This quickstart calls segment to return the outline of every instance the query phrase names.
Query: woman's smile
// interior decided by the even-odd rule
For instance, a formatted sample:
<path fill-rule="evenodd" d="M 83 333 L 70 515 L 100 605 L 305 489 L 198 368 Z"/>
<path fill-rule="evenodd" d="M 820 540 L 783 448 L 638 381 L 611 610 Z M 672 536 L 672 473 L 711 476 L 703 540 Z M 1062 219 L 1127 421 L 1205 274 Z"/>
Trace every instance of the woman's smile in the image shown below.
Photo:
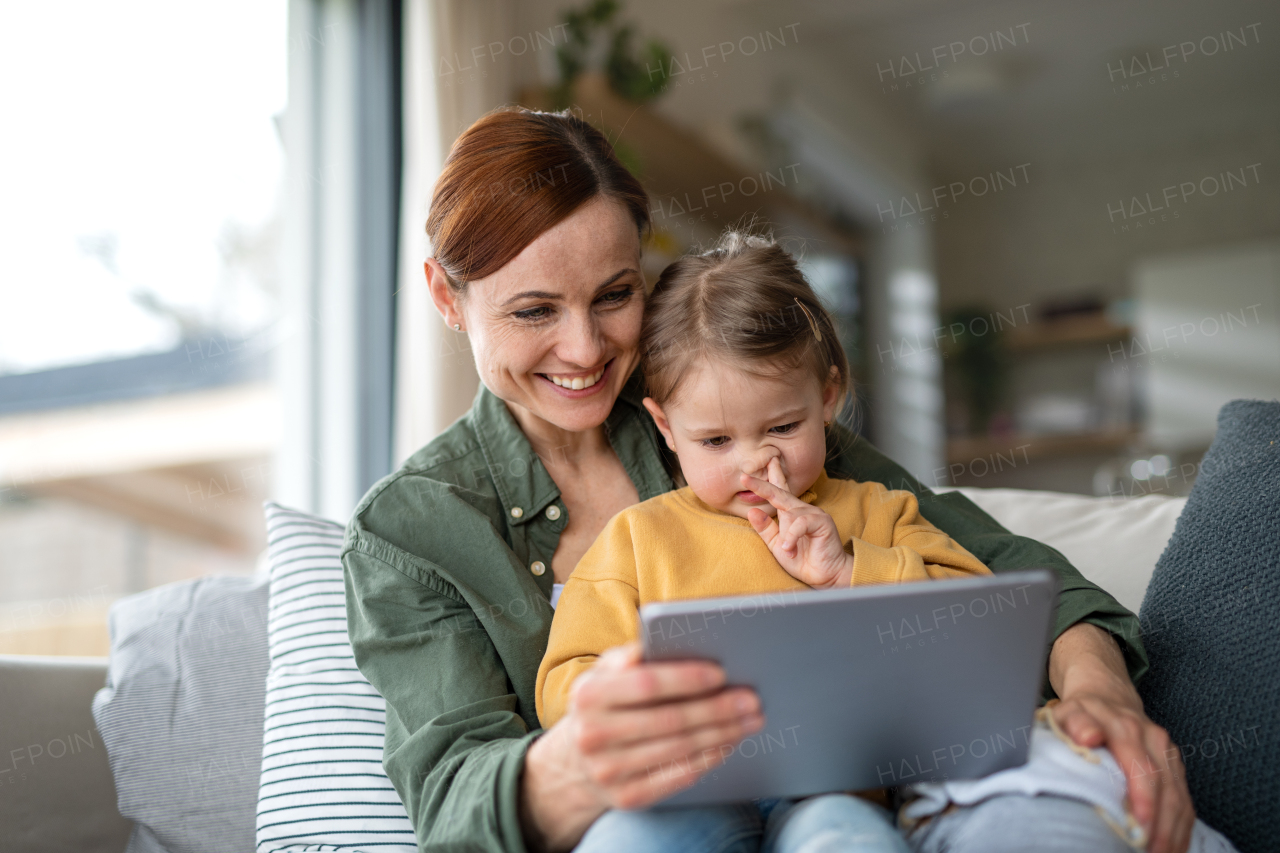
<path fill-rule="evenodd" d="M 536 373 L 535 375 L 546 382 L 557 393 L 570 398 L 579 398 L 589 396 L 598 392 L 608 384 L 604 381 L 609 374 L 614 363 L 614 359 L 610 359 L 604 366 L 588 373 L 579 372 L 575 373 Z"/>

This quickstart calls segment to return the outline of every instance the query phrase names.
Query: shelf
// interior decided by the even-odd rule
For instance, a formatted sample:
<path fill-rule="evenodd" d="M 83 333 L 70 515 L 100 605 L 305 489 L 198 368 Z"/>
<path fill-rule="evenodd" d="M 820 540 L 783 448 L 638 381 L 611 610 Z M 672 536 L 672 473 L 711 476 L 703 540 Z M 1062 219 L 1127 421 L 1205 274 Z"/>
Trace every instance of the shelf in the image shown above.
<path fill-rule="evenodd" d="M 1133 332 L 1129 326 L 1114 324 L 1101 315 L 1088 315 L 1043 322 L 1038 322 L 1011 329 L 1004 340 L 1010 352 L 1030 352 L 1054 348 L 1122 340 L 1129 338 Z"/>
<path fill-rule="evenodd" d="M 1136 428 L 1126 428 L 1085 433 L 1020 435 L 1001 437 L 980 437 L 953 439 L 947 441 L 947 463 L 968 465 L 976 460 L 983 459 L 994 465 L 998 456 L 1013 460 L 1013 465 L 1022 464 L 1037 459 L 1092 453 L 1102 453 L 1122 449 L 1140 434 Z"/>
<path fill-rule="evenodd" d="M 750 171 L 727 159 L 691 131 L 674 123 L 649 106 L 632 103 L 612 92 L 602 74 L 585 73 L 575 82 L 573 96 L 575 112 L 602 131 L 618 148 L 630 150 L 638 160 L 639 178 L 650 196 L 655 228 L 676 233 L 684 244 L 697 243 L 700 230 L 715 235 L 728 226 L 748 223 L 763 215 L 767 222 L 801 223 L 808 235 L 840 251 L 858 255 L 864 247 L 859 235 L 794 193 L 795 169 L 769 175 Z M 520 102 L 534 109 L 551 108 L 549 92 L 530 88 L 521 94 Z"/>

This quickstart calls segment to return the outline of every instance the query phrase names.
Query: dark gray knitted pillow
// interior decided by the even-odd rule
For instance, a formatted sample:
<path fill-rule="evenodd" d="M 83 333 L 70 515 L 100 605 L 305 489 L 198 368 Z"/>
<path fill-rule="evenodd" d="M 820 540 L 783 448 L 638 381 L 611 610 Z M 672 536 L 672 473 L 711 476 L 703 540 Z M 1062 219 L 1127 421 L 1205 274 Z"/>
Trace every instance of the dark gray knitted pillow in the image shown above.
<path fill-rule="evenodd" d="M 1139 687 L 1149 715 L 1167 730 L 1183 751 L 1191 794 L 1199 817 L 1230 838 L 1242 853 L 1275 850 L 1280 842 L 1280 402 L 1237 401 L 1225 405 L 1219 413 L 1217 433 L 1170 541 L 1153 574 L 1139 615 L 1152 668 Z"/>

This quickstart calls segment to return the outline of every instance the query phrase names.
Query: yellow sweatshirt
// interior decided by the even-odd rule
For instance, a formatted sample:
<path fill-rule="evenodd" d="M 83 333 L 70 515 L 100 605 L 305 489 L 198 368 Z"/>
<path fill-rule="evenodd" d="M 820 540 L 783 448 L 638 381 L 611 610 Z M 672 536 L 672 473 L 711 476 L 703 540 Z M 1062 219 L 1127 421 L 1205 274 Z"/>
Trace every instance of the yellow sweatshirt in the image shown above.
<path fill-rule="evenodd" d="M 747 520 L 713 510 L 685 487 L 634 505 L 612 518 L 575 568 L 560 596 L 550 632 L 548 646 L 536 679 L 536 707 L 540 723 L 548 728 L 565 714 L 572 682 L 590 667 L 602 651 L 639 637 L 638 609 L 643 603 L 809 589 L 805 584 L 786 573 Z M 834 520 L 846 550 L 854 555 L 852 585 L 896 583 L 958 576 L 991 574 L 984 564 L 920 515 L 916 498 L 908 491 L 889 491 L 880 483 L 830 479 L 824 471 L 801 499 L 826 511 Z"/>

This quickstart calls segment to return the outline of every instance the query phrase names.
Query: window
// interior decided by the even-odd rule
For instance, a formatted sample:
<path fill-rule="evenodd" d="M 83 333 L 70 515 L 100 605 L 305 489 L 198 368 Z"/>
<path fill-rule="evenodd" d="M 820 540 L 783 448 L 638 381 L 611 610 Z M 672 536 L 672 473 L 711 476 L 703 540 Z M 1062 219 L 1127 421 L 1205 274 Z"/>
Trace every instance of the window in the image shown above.
<path fill-rule="evenodd" d="M 279 438 L 278 401 L 267 360 L 278 335 L 283 156 L 279 125 L 286 101 L 286 3 L 235 0 L 213 6 L 151 2 L 20 4 L 7 10 L 8 44 L 0 59 L 6 132 L 0 140 L 0 183 L 5 187 L 0 242 L 7 273 L 0 281 L 0 539 L 0 653 L 106 654 L 106 607 L 120 594 L 208 572 L 250 572 L 262 545 L 261 500 L 268 494 L 271 458 Z"/>

